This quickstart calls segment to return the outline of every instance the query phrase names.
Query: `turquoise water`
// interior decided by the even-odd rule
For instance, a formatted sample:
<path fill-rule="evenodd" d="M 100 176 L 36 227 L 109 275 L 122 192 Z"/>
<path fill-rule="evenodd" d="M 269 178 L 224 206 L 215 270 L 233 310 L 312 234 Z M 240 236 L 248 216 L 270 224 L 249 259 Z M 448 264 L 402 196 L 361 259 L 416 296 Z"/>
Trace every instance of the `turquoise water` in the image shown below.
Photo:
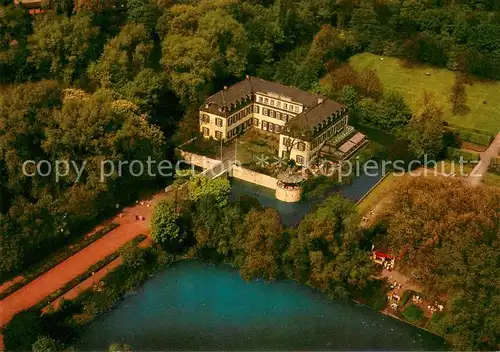
<path fill-rule="evenodd" d="M 191 261 L 179 263 L 154 276 L 135 294 L 127 297 L 112 311 L 98 318 L 81 333 L 75 347 L 83 350 L 104 350 L 112 343 L 128 343 L 138 350 L 350 350 L 439 350 L 445 348 L 443 339 L 412 326 L 353 303 L 329 300 L 323 295 L 306 287 L 290 281 L 267 283 L 260 281 L 244 282 L 237 271 L 227 266 L 213 266 Z"/>

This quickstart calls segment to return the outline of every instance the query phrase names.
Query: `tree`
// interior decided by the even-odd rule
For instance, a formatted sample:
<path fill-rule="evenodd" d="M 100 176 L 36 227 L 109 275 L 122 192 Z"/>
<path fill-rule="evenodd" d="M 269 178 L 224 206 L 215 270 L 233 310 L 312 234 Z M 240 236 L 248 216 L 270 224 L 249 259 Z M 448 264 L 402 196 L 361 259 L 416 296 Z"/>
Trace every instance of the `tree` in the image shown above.
<path fill-rule="evenodd" d="M 243 231 L 236 243 L 237 253 L 236 260 L 240 268 L 240 273 L 243 278 L 247 280 L 254 278 L 262 278 L 266 280 L 275 280 L 278 276 L 280 272 L 280 263 L 281 251 L 284 246 L 283 229 L 279 213 L 274 209 L 267 208 L 262 210 L 251 210 L 245 218 Z"/>
<path fill-rule="evenodd" d="M 443 108 L 437 103 L 434 95 L 424 91 L 421 101 L 419 110 L 412 118 L 401 134 L 404 139 L 408 140 L 409 144 L 409 148 L 415 157 L 422 158 L 427 155 L 429 159 L 437 157 L 442 151 L 443 147 Z"/>
<path fill-rule="evenodd" d="M 155 241 L 165 247 L 169 252 L 174 253 L 179 251 L 187 238 L 187 234 L 182 225 L 181 215 L 177 210 L 175 204 L 168 200 L 159 200 L 153 210 L 152 217 L 150 222 L 151 236 Z"/>
<path fill-rule="evenodd" d="M 197 102 L 201 100 L 206 84 L 214 75 L 213 62 L 217 57 L 216 52 L 211 48 L 209 43 L 206 39 L 199 37 L 186 37 L 178 35 L 168 35 L 164 40 L 162 44 L 162 63 L 166 73 L 169 78 L 174 91 L 179 97 L 185 101 Z"/>
<path fill-rule="evenodd" d="M 382 240 L 388 243 L 397 257 L 399 269 L 415 280 L 431 297 L 446 292 L 451 304 L 450 314 L 440 321 L 443 333 L 459 347 L 466 350 L 481 349 L 493 349 L 499 342 L 500 306 L 496 303 L 500 302 L 498 255 L 500 247 L 500 214 L 497 209 L 500 202 L 500 191 L 485 187 L 471 187 L 458 178 L 407 177 L 402 179 L 391 200 L 381 210 L 380 220 L 387 224 L 387 234 Z"/>
<path fill-rule="evenodd" d="M 228 201 L 228 197 L 231 190 L 230 182 L 226 179 L 228 178 L 220 177 L 212 179 L 205 176 L 194 176 L 188 183 L 188 187 L 191 200 L 196 203 L 201 200 L 206 198 L 211 197 L 215 200 L 215 207 L 222 208 L 227 205 Z"/>
<path fill-rule="evenodd" d="M 106 44 L 103 55 L 95 62 L 91 64 L 88 70 L 89 77 L 98 83 L 101 87 L 119 89 L 130 83 L 139 72 L 144 72 L 145 67 L 149 64 L 149 60 L 153 47 L 153 42 L 148 32 L 143 24 L 129 24 L 124 26 L 118 35 Z M 140 79 L 145 79 L 144 74 Z"/>
<path fill-rule="evenodd" d="M 160 13 L 159 8 L 150 0 L 127 0 L 127 13 L 128 21 L 134 23 L 143 25 L 147 28 L 149 33 L 152 33 L 156 26 L 157 21 Z"/>
<path fill-rule="evenodd" d="M 114 343 L 110 345 L 108 349 L 108 352 L 132 352 L 133 350 L 132 346 L 127 344 L 124 344 Z"/>
<path fill-rule="evenodd" d="M 301 222 L 297 230 L 290 233 L 290 244 L 284 255 L 285 271 L 290 279 L 295 279 L 309 284 L 335 296 L 347 296 L 347 287 L 365 287 L 373 272 L 373 267 L 368 255 L 359 248 L 361 235 L 357 228 L 359 221 L 354 204 L 340 196 L 330 196 L 316 210 L 308 214 Z"/>
<path fill-rule="evenodd" d="M 29 78 L 29 72 L 26 60 L 29 53 L 27 49 L 27 41 L 28 37 L 32 32 L 32 25 L 30 15 L 20 6 L 2 6 L 2 11 L 0 11 L 0 83 L 3 84 L 16 81 L 21 82 Z"/>
<path fill-rule="evenodd" d="M 359 75 L 355 69 L 349 64 L 345 64 L 331 72 L 323 79 L 322 79 L 321 83 L 329 88 L 332 95 L 340 93 L 345 86 L 359 87 Z"/>
<path fill-rule="evenodd" d="M 133 269 L 141 268 L 146 262 L 145 254 L 144 250 L 140 248 L 136 245 L 132 243 L 126 243 L 119 251 L 120 256 L 124 265 Z"/>
<path fill-rule="evenodd" d="M 30 311 L 23 311 L 14 316 L 10 322 L 5 326 L 3 332 L 4 338 L 4 342 L 6 350 L 23 350 L 27 351 L 31 349 L 33 343 L 35 343 L 42 330 L 42 324 L 41 319 L 38 313 Z"/>
<path fill-rule="evenodd" d="M 35 26 L 33 34 L 29 38 L 29 49 L 31 53 L 28 59 L 38 70 L 41 77 L 54 77 L 68 83 L 72 82 L 76 78 L 83 72 L 87 63 L 96 57 L 97 51 L 97 44 L 98 28 L 93 26 L 91 17 L 84 15 L 77 15 L 70 18 L 65 16 L 48 15 L 40 18 L 40 20 L 35 22 Z"/>
<path fill-rule="evenodd" d="M 32 344 L 32 352 L 57 352 L 62 350 L 62 346 L 54 339 L 48 336 L 39 336 L 37 340 Z"/>
<path fill-rule="evenodd" d="M 449 99 L 450 104 L 451 102 L 453 114 L 456 114 L 465 112 L 467 108 L 466 103 L 467 105 L 467 96 L 464 78 L 462 75 L 456 73 L 454 83 L 451 89 L 451 93 Z"/>
<path fill-rule="evenodd" d="M 358 81 L 358 85 L 360 90 L 364 96 L 374 98 L 372 99 L 378 100 L 382 97 L 383 93 L 383 87 L 382 83 L 375 70 L 370 69 L 366 69 L 360 72 Z"/>

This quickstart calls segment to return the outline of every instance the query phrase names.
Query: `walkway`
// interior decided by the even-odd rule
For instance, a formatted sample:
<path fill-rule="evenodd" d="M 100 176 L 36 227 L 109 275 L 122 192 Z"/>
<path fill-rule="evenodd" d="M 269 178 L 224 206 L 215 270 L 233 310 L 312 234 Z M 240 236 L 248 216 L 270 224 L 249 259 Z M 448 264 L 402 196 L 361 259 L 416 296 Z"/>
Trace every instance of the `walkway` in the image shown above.
<path fill-rule="evenodd" d="M 39 277 L 18 290 L 0 302 L 0 327 L 4 327 L 12 318 L 14 315 L 35 305 L 43 299 L 63 286 L 70 281 L 83 273 L 91 266 L 119 249 L 123 245 L 139 235 L 144 234 L 148 232 L 148 220 L 153 207 L 146 204 L 153 205 L 156 200 L 160 195 L 156 195 L 151 201 L 128 208 L 121 213 L 123 217 L 117 216 L 110 221 L 120 224 L 120 226 Z M 136 220 L 135 215 L 145 216 L 146 221 L 142 221 Z"/>
<path fill-rule="evenodd" d="M 121 257 L 118 257 L 112 261 L 98 271 L 93 275 L 80 283 L 53 301 L 42 309 L 42 313 L 46 313 L 52 308 L 56 309 L 59 307 L 63 300 L 72 300 L 79 296 L 82 292 L 92 287 L 100 282 L 108 273 L 121 265 L 122 263 Z M 144 248 L 150 246 L 152 243 L 152 241 L 149 237 L 140 242 L 139 247 Z"/>
<path fill-rule="evenodd" d="M 480 184 L 484 175 L 487 171 L 491 160 L 500 154 L 500 133 L 498 133 L 495 138 L 486 151 L 480 153 L 481 160 L 472 171 L 468 178 L 470 185 L 476 186 Z"/>

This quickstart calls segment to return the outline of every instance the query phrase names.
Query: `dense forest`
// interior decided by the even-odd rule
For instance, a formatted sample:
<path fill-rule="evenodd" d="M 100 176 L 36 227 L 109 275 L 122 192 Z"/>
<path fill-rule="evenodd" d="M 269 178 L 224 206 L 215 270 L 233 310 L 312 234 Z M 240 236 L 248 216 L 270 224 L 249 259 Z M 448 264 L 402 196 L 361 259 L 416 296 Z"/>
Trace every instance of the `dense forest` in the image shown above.
<path fill-rule="evenodd" d="M 115 203 L 124 204 L 135 200 L 139 191 L 166 182 L 146 177 L 138 178 L 128 174 L 99 181 L 100 161 L 160 159 L 171 156 L 172 146 L 197 130 L 197 108 L 207 95 L 250 74 L 341 98 L 349 107 L 372 113 L 383 110 L 378 116 L 395 116 L 391 121 L 380 121 L 379 127 L 390 129 L 409 121 L 411 114 L 400 97 L 392 94 L 381 96 L 381 89 L 368 89 L 376 79 L 368 72 L 360 77 L 358 87 L 352 80 L 332 82 L 329 89 L 319 85 L 319 79 L 335 71 L 349 69 L 343 64 L 354 54 L 365 51 L 402 58 L 409 65 L 425 63 L 489 79 L 500 79 L 500 3 L 495 0 L 274 0 L 178 0 L 49 0 L 44 13 L 30 15 L 27 10 L 4 0 L 0 10 L 0 278 L 5 279 L 45 256 L 72 237 L 77 236 L 115 209 Z M 77 173 L 73 170 L 59 180 L 44 176 L 25 177 L 22 170 L 25 160 L 41 161 L 72 160 L 79 166 L 86 162 L 85 171 L 76 183 Z M 416 124 L 427 116 L 441 114 L 430 97 L 424 97 L 424 105 L 407 134 L 410 149 L 418 156 L 422 153 L 418 129 L 436 130 L 436 124 Z M 297 241 L 291 250 L 299 252 L 308 245 L 299 227 Z M 374 99 L 357 105 L 357 94 Z M 304 229 L 318 229 L 312 221 L 304 221 Z M 300 274 L 301 262 L 286 266 Z M 325 259 L 319 255 L 313 258 L 323 268 Z M 242 260 L 241 266 L 251 272 L 252 264 Z M 322 272 L 314 279 L 322 286 Z M 278 226 L 270 222 L 261 226 Z"/>

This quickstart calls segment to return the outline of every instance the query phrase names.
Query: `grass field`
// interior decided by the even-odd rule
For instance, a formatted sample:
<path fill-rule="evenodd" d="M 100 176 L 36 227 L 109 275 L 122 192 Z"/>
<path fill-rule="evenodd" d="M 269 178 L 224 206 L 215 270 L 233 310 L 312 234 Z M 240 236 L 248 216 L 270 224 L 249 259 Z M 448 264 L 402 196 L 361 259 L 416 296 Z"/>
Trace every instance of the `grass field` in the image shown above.
<path fill-rule="evenodd" d="M 379 56 L 367 53 L 363 53 L 352 57 L 350 61 L 351 65 L 358 70 L 365 68 L 370 68 L 376 70 L 384 86 L 385 91 L 393 90 L 402 94 L 412 109 L 416 109 L 423 90 L 434 91 L 445 108 L 445 120 L 451 124 L 462 127 L 471 128 L 495 134 L 500 131 L 500 82 L 496 81 L 490 82 L 482 82 L 476 81 L 471 85 L 467 85 L 468 104 L 470 111 L 464 115 L 453 115 L 448 100 L 455 73 L 446 69 L 422 66 L 411 68 L 402 67 L 400 60 L 386 56 L 382 62 Z M 426 72 L 430 72 L 430 76 L 425 76 Z M 487 100 L 487 104 L 482 103 Z"/>
<path fill-rule="evenodd" d="M 483 180 L 485 185 L 499 187 L 500 189 L 500 175 L 491 172 L 487 172 L 484 176 Z"/>

